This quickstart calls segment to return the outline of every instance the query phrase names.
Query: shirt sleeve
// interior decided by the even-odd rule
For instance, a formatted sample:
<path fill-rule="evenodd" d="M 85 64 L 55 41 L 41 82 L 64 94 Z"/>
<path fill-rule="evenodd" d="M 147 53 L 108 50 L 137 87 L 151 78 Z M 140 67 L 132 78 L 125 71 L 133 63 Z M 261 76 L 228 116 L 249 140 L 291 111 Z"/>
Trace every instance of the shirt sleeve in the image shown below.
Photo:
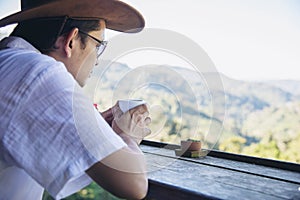
<path fill-rule="evenodd" d="M 117 135 L 94 108 L 92 102 L 84 95 L 82 90 L 70 74 L 68 73 L 63 65 L 56 62 L 55 66 L 48 66 L 47 70 L 41 71 L 36 76 L 31 82 L 27 84 L 27 88 L 11 121 L 7 131 L 3 138 L 3 142 L 5 147 L 17 166 L 23 169 L 42 186 L 54 197 L 58 199 L 63 198 L 79 190 L 89 184 L 91 180 L 84 172 L 94 164 L 116 151 L 126 146 L 122 139 Z"/>

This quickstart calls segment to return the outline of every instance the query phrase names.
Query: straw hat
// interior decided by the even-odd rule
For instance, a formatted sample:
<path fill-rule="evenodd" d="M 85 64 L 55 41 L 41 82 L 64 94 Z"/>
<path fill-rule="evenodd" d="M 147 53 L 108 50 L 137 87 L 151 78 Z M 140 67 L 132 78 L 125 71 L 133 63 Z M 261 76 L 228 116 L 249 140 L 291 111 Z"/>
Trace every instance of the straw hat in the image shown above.
<path fill-rule="evenodd" d="M 114 30 L 124 32 L 132 32 L 132 33 L 141 31 L 144 28 L 145 24 L 144 20 L 141 14 L 135 9 L 129 5 L 123 2 L 116 0 L 21 0 L 21 11 L 14 14 L 8 16 L 0 20 L 0 27 L 15 23 L 21 22 L 27 20 L 37 18 L 48 17 L 52 17 L 67 16 L 77 18 L 100 18 L 106 20 L 106 28 Z"/>

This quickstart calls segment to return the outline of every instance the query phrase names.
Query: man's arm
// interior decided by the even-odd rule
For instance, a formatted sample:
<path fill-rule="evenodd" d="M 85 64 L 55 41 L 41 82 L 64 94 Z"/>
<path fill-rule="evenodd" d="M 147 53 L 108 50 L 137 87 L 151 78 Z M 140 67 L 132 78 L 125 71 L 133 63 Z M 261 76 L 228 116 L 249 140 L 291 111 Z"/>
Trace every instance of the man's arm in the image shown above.
<path fill-rule="evenodd" d="M 146 196 L 148 188 L 148 184 L 145 159 L 143 154 L 138 146 L 140 142 L 146 135 L 150 134 L 149 130 L 147 127 L 151 121 L 148 116 L 149 114 L 147 107 L 143 105 L 135 108 L 125 113 L 122 113 L 117 105 L 101 114 L 109 124 L 110 123 L 115 132 L 120 136 L 127 145 L 127 146 L 118 151 L 115 152 L 94 165 L 85 172 L 98 184 L 106 190 L 119 197 L 129 199 L 141 199 Z"/>
<path fill-rule="evenodd" d="M 120 135 L 128 146 L 116 152 L 105 158 L 100 162 L 97 163 L 87 170 L 86 172 L 95 182 L 108 191 L 117 196 L 122 198 L 131 199 L 141 199 L 145 197 L 147 193 L 148 187 L 148 182 L 146 172 L 146 166 L 144 156 L 143 154 L 134 140 L 125 134 Z"/>

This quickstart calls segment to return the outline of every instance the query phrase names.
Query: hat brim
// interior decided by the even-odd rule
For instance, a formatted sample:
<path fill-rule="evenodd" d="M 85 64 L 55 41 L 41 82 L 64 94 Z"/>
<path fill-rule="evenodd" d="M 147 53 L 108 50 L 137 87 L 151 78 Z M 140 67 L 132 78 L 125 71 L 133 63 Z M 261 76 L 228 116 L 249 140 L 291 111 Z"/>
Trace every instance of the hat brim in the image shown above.
<path fill-rule="evenodd" d="M 0 27 L 20 22 L 31 19 L 46 17 L 50 17 L 67 16 L 77 18 L 95 18 L 104 19 L 106 22 L 106 27 L 113 30 L 117 31 L 133 33 L 139 32 L 145 27 L 145 22 L 143 16 L 135 9 L 129 5 L 123 2 L 116 0 L 80 0 L 76 1 L 72 0 L 64 0 L 62 1 L 55 1 L 30 9 L 13 14 L 4 18 L 0 22 Z"/>

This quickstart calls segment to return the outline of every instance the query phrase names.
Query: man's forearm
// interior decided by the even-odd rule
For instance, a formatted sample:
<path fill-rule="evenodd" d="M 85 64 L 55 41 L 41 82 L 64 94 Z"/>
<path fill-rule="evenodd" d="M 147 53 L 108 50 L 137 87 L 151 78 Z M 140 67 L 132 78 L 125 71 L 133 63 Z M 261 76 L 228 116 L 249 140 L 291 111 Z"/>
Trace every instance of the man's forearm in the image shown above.
<path fill-rule="evenodd" d="M 148 183 L 146 165 L 144 154 L 143 154 L 135 140 L 134 140 L 129 136 L 125 134 L 120 134 L 120 136 L 124 141 L 127 145 L 127 146 L 105 158 L 100 162 L 96 164 L 87 171 L 88 175 L 96 182 L 101 186 L 115 195 L 122 198 L 135 199 L 142 199 L 146 195 L 148 188 Z"/>

